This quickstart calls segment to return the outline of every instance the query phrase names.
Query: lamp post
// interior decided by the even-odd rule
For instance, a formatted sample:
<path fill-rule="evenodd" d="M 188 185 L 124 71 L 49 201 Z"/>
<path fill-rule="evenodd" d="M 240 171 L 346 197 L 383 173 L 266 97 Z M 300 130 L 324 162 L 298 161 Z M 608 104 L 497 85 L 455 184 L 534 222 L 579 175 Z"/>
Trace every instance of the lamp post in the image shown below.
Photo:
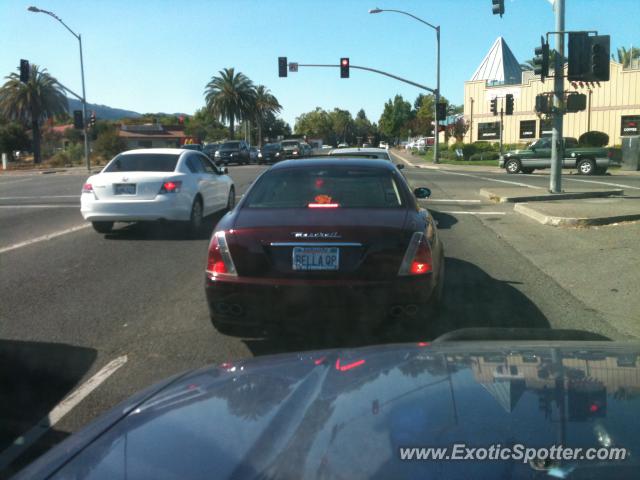
<path fill-rule="evenodd" d="M 87 108 L 85 88 L 85 83 L 83 61 L 82 42 L 81 35 L 76 33 L 72 30 L 56 15 L 50 11 L 40 9 L 34 6 L 28 7 L 28 11 L 36 13 L 43 13 L 50 16 L 59 22 L 77 39 L 79 43 L 82 90 L 83 122 L 84 150 L 85 162 L 88 170 L 90 170 L 89 143 L 87 129 Z"/>
<path fill-rule="evenodd" d="M 435 134 L 434 137 L 434 154 L 433 163 L 439 163 L 439 125 L 437 112 L 440 98 L 440 26 L 435 26 L 419 18 L 414 15 L 404 11 L 392 9 L 383 9 L 375 8 L 369 10 L 369 14 L 375 14 L 383 12 L 393 12 L 402 14 L 410 17 L 426 25 L 435 30 L 436 34 L 436 83 L 434 109 Z"/>

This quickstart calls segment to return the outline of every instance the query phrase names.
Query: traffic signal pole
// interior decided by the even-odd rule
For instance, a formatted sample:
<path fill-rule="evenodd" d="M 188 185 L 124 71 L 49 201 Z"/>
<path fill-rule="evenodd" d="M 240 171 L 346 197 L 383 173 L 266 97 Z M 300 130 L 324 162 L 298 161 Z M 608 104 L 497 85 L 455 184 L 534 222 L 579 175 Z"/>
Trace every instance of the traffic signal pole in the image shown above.
<path fill-rule="evenodd" d="M 564 59 L 565 55 L 564 48 L 565 7 L 565 0 L 555 0 L 554 6 L 555 18 L 555 48 L 556 52 L 554 70 L 554 103 L 553 116 L 551 166 L 550 184 L 549 189 L 551 193 L 562 193 L 562 188 L 561 181 L 563 157 L 563 118 L 564 108 L 563 104 L 564 86 Z"/>
<path fill-rule="evenodd" d="M 501 159 L 502 159 L 503 153 L 503 142 L 504 116 L 504 106 L 501 106 L 500 115 L 500 121 L 499 150 L 499 154 Z"/>

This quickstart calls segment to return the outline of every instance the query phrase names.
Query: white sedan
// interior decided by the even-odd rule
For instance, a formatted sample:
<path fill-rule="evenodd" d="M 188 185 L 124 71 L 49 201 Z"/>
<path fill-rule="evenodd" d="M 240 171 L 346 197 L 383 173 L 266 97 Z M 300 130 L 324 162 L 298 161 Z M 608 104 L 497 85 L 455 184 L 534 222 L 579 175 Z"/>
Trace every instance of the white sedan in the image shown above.
<path fill-rule="evenodd" d="M 235 187 L 225 167 L 218 167 L 202 152 L 182 149 L 157 148 L 126 151 L 113 158 L 101 172 L 88 178 L 82 189 L 81 202 L 81 213 L 84 219 L 92 223 L 94 229 L 100 233 L 109 233 L 115 222 L 156 221 L 161 220 L 185 222 L 194 233 L 201 229 L 204 217 L 222 209 L 232 209 L 235 204 Z"/>

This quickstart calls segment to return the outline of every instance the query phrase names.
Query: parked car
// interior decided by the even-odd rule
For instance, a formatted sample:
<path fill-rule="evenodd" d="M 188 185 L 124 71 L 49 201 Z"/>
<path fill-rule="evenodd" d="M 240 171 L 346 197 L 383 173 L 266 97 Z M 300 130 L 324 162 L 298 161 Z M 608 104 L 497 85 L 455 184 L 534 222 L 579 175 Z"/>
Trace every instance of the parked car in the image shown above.
<path fill-rule="evenodd" d="M 203 145 L 201 144 L 185 144 L 181 146 L 178 148 L 191 150 L 198 151 L 203 151 Z"/>
<path fill-rule="evenodd" d="M 227 165 L 231 163 L 244 164 L 248 164 L 250 161 L 250 148 L 247 142 L 235 140 L 236 141 L 229 141 L 222 143 L 219 149 L 215 153 L 215 161 Z"/>
<path fill-rule="evenodd" d="M 582 175 L 604 174 L 611 163 L 614 150 L 609 148 L 595 147 L 579 147 L 577 139 L 570 137 L 564 137 L 564 155 L 562 167 L 576 169 Z M 533 142 L 526 148 L 506 152 L 499 162 L 499 166 L 505 169 L 508 174 L 525 173 L 531 173 L 536 169 L 545 169 L 551 167 L 551 138 L 542 138 Z"/>
<path fill-rule="evenodd" d="M 285 153 L 281 143 L 268 143 L 263 146 L 258 153 L 258 164 L 270 164 L 275 163 L 284 159 L 285 157 Z"/>
<path fill-rule="evenodd" d="M 387 148 L 389 148 L 389 144 L 387 142 L 383 141 L 382 140 L 379 144 L 379 148 L 389 149 Z"/>
<path fill-rule="evenodd" d="M 165 149 L 157 148 L 126 151 L 113 158 L 100 173 L 90 176 L 83 185 L 81 197 L 81 213 L 84 219 L 92 223 L 94 229 L 100 233 L 110 233 L 115 222 L 128 222 L 165 220 L 186 222 L 193 232 L 198 232 L 202 225 L 203 217 L 225 208 L 231 209 L 235 203 L 235 187 L 225 168 L 219 168 L 203 153 L 187 149 Z"/>
<path fill-rule="evenodd" d="M 304 149 L 302 145 L 303 142 L 299 140 L 283 140 L 281 144 L 285 153 L 285 158 L 302 158 L 304 155 Z"/>
<path fill-rule="evenodd" d="M 251 146 L 249 150 L 250 159 L 250 163 L 257 163 L 258 161 L 258 149 L 259 148 Z"/>
<path fill-rule="evenodd" d="M 223 333 L 242 335 L 256 328 L 266 329 L 285 325 L 291 307 L 302 305 L 302 311 L 312 309 L 330 319 L 332 306 L 351 304 L 366 324 L 363 328 L 374 329 L 388 320 L 416 322 L 423 326 L 435 322 L 435 311 L 441 299 L 444 275 L 443 247 L 429 211 L 420 208 L 416 199 L 429 198 L 430 190 L 424 187 L 412 189 L 396 167 L 390 162 L 350 158 L 346 156 L 283 161 L 273 166 L 256 180 L 235 209 L 218 223 L 211 238 L 206 274 L 205 288 L 213 326 Z"/>
<path fill-rule="evenodd" d="M 303 156 L 306 157 L 311 156 L 312 154 L 313 148 L 310 144 L 306 143 L 302 143 L 301 146 L 303 150 Z"/>
<path fill-rule="evenodd" d="M 215 158 L 215 152 L 219 150 L 221 144 L 217 143 L 209 143 L 211 144 L 206 144 L 203 148 L 203 153 L 207 154 L 213 161 Z"/>
<path fill-rule="evenodd" d="M 362 148 L 373 148 L 373 145 L 370 143 L 363 143 L 362 146 Z"/>
<path fill-rule="evenodd" d="M 338 144 L 337 148 L 348 148 L 349 146 L 348 144 L 343 142 L 343 143 Z"/>

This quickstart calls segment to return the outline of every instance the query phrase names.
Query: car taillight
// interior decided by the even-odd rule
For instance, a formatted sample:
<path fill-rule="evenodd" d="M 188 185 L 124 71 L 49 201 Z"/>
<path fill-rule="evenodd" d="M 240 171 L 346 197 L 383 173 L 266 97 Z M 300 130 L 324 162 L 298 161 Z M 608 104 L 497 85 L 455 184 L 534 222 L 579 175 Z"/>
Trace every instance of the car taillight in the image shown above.
<path fill-rule="evenodd" d="M 613 149 L 608 149 L 607 155 L 609 159 L 613 158 L 614 154 Z"/>
<path fill-rule="evenodd" d="M 159 193 L 163 194 L 170 193 L 179 193 L 181 186 L 182 182 L 180 181 L 166 181 L 168 182 L 164 182 L 161 188 Z"/>
<path fill-rule="evenodd" d="M 207 268 L 207 272 L 215 276 L 220 274 L 233 275 L 237 275 L 236 271 L 226 239 L 226 235 L 224 231 L 214 232 L 209 246 Z"/>
<path fill-rule="evenodd" d="M 432 260 L 431 249 L 423 232 L 415 232 L 412 237 L 406 251 L 398 273 L 399 276 L 421 275 L 432 272 Z"/>
<path fill-rule="evenodd" d="M 82 193 L 93 193 L 93 189 L 92 184 L 88 183 L 85 183 L 82 188 Z"/>

